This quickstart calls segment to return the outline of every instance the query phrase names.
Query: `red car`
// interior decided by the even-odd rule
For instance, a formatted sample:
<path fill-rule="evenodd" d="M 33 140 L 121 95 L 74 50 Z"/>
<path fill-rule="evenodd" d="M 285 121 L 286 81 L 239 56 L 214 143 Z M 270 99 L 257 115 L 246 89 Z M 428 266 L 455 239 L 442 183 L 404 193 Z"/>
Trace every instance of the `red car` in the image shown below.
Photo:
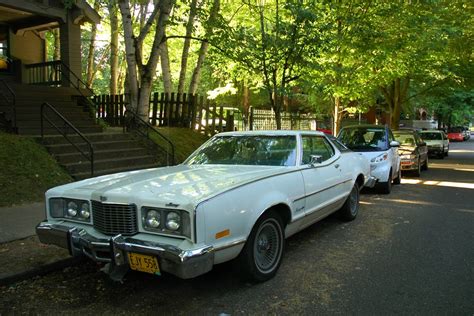
<path fill-rule="evenodd" d="M 448 139 L 451 141 L 457 141 L 461 142 L 464 141 L 464 137 L 463 130 L 461 127 L 455 127 L 448 129 Z"/>

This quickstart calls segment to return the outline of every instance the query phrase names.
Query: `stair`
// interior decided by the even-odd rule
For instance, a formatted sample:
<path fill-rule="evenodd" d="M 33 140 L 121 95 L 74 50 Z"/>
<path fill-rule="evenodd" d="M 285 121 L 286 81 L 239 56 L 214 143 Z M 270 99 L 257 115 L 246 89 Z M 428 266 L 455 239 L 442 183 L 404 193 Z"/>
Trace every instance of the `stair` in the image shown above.
<path fill-rule="evenodd" d="M 148 149 L 135 139 L 133 134 L 116 132 L 105 132 L 103 133 L 92 133 L 84 135 L 91 141 L 94 151 L 94 176 L 109 174 L 118 172 L 149 168 L 153 168 L 163 165 L 154 153 L 150 152 Z M 69 173 L 74 179 L 78 180 L 91 177 L 90 170 L 90 161 L 79 152 L 70 142 L 60 135 L 44 135 L 43 144 L 46 148 L 55 158 Z M 68 138 L 87 154 L 89 151 L 89 146 L 78 136 L 72 136 Z M 41 141 L 40 136 L 37 141 Z"/>
<path fill-rule="evenodd" d="M 16 121 L 19 134 L 32 136 L 45 146 L 48 151 L 58 162 L 74 179 L 78 180 L 91 177 L 91 169 L 90 160 L 81 153 L 69 140 L 85 153 L 89 154 L 89 147 L 80 136 L 70 130 L 59 117 L 49 110 L 46 112 L 51 121 L 63 131 L 67 131 L 68 139 L 63 137 L 49 122 L 43 120 L 44 128 L 44 138 L 40 138 L 41 130 L 41 106 L 44 102 L 48 102 L 92 143 L 94 154 L 94 176 L 147 168 L 152 168 L 166 164 L 165 158 L 160 160 L 158 155 L 139 141 L 130 133 L 123 133 L 121 129 L 110 132 L 103 132 L 101 127 L 96 122 L 87 109 L 80 105 L 78 93 L 75 89 L 63 87 L 54 87 L 26 85 L 15 83 L 8 83 L 16 95 Z"/>

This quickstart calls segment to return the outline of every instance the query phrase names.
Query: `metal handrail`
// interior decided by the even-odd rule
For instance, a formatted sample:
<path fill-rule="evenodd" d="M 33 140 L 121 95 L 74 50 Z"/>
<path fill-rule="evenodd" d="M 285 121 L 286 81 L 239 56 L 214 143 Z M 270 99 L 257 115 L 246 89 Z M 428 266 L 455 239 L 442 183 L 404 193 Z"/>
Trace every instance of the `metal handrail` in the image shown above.
<path fill-rule="evenodd" d="M 6 103 L 10 103 L 10 108 L 12 113 L 12 126 L 14 133 L 17 133 L 18 131 L 16 123 L 16 95 L 15 93 L 8 84 L 5 80 L 1 79 L 0 81 L 3 85 L 10 93 L 12 97 L 12 101 L 10 102 L 10 100 L 2 93 L 0 93 L 0 95 L 8 102 Z"/>
<path fill-rule="evenodd" d="M 40 114 L 41 116 L 41 137 L 44 142 L 44 119 L 52 126 L 72 145 L 87 159 L 90 161 L 91 168 L 90 169 L 92 177 L 94 174 L 94 151 L 92 143 L 71 123 L 58 111 L 50 104 L 48 102 L 44 102 L 41 106 Z M 69 128 L 82 138 L 89 148 L 89 156 L 82 150 L 73 142 L 68 138 L 67 133 L 67 128 Z M 64 126 L 64 131 L 54 123 L 46 116 L 45 111 L 45 106 L 49 109 L 55 114 L 63 121 Z"/>
<path fill-rule="evenodd" d="M 168 138 L 155 129 L 152 125 L 141 118 L 140 119 L 139 115 L 128 109 L 127 108 L 124 114 L 124 118 L 128 114 L 132 115 L 134 120 L 141 124 L 142 126 L 146 127 L 147 131 L 147 133 L 145 134 L 138 130 L 144 136 L 154 143 L 159 146 L 159 145 L 154 142 L 150 139 L 149 132 L 150 130 L 154 133 L 160 137 L 166 142 L 168 143 L 171 149 L 171 166 L 175 164 L 175 150 L 174 145 L 169 138 Z M 123 121 L 123 125 L 124 133 L 126 128 L 130 126 L 126 126 L 126 119 L 124 119 Z M 168 151 L 166 151 L 167 155 L 168 165 L 169 165 L 168 155 L 170 154 Z"/>

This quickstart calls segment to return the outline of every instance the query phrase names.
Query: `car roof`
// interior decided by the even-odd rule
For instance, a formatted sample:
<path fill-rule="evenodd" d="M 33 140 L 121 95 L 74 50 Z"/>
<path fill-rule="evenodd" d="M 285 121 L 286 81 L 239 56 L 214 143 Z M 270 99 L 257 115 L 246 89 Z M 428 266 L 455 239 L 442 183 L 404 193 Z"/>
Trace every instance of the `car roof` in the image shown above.
<path fill-rule="evenodd" d="M 253 136 L 257 135 L 274 136 L 294 136 L 302 134 L 304 134 L 309 135 L 307 134 L 323 136 L 325 135 L 324 133 L 319 131 L 293 130 L 260 130 L 258 131 L 243 131 L 227 132 L 223 132 L 215 135 L 220 136 Z"/>
<path fill-rule="evenodd" d="M 385 125 L 367 124 L 361 124 L 359 125 L 351 125 L 345 126 L 341 129 L 358 128 L 386 128 L 386 126 Z"/>

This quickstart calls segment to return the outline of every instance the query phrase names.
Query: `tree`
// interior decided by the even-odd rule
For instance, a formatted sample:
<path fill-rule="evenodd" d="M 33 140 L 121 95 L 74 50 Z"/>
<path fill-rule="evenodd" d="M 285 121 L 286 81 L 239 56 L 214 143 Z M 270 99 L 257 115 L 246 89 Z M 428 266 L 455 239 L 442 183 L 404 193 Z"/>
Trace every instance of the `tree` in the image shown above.
<path fill-rule="evenodd" d="M 160 51 L 160 47 L 164 40 L 166 25 L 175 2 L 174 0 L 161 0 L 155 4 L 154 9 L 141 29 L 139 35 L 135 36 L 133 29 L 133 23 L 130 8 L 130 4 L 128 0 L 118 0 L 119 6 L 122 17 L 126 54 L 128 77 L 128 85 L 130 96 L 129 100 L 131 109 L 137 112 L 144 120 L 148 120 L 149 112 L 149 104 L 152 82 L 156 72 Z M 153 25 L 155 25 L 153 41 L 150 54 L 148 61 L 144 63 L 142 56 L 143 41 L 150 31 Z"/>
<path fill-rule="evenodd" d="M 109 92 L 112 96 L 118 94 L 118 83 L 119 61 L 119 55 L 118 57 L 119 46 L 118 42 L 119 36 L 118 22 L 116 2 L 114 1 L 108 1 L 107 6 L 110 22 L 110 57 L 109 61 L 110 67 L 110 73 Z"/>

